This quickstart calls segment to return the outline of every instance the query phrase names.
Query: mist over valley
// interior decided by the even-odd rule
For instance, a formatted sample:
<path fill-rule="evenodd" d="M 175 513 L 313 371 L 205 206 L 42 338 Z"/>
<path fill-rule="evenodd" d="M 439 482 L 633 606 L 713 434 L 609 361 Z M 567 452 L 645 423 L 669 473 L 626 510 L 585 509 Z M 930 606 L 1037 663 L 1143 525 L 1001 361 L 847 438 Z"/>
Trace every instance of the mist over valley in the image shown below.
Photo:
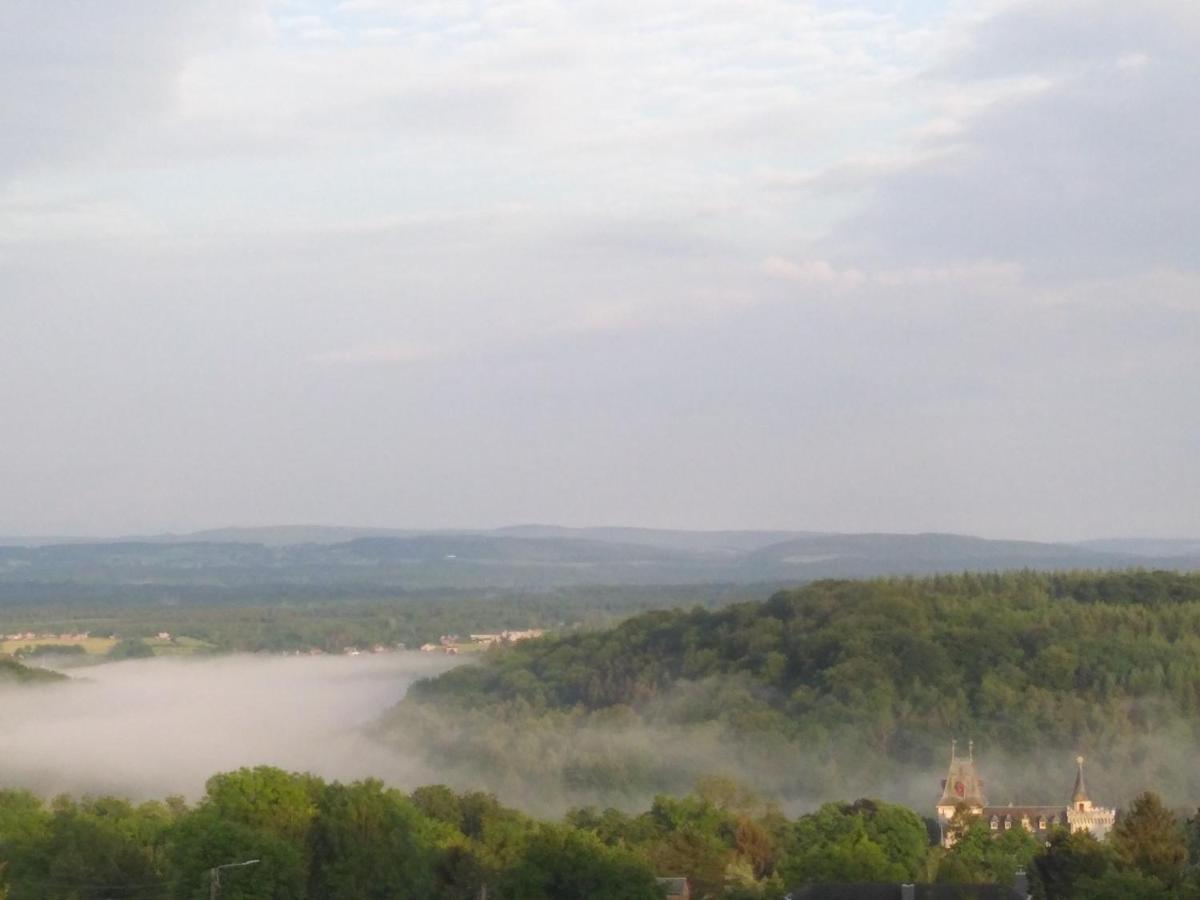
<path fill-rule="evenodd" d="M 70 680 L 33 686 L 0 685 L 0 785 L 32 789 L 41 794 L 114 794 L 144 800 L 178 793 L 192 799 L 202 794 L 205 781 L 216 772 L 267 765 L 349 781 L 374 775 L 402 787 L 436 780 L 421 762 L 389 751 L 365 735 L 363 729 L 401 699 L 415 679 L 433 676 L 456 664 L 453 658 L 412 653 L 354 656 L 234 656 L 190 658 L 156 658 L 99 664 L 71 671 Z"/>
<path fill-rule="evenodd" d="M 1200 900 L 1200 115 L 1200 2 L 986 0 L 609 0 L 107 0 L 4 0 L 0 48 L 0 900 Z"/>

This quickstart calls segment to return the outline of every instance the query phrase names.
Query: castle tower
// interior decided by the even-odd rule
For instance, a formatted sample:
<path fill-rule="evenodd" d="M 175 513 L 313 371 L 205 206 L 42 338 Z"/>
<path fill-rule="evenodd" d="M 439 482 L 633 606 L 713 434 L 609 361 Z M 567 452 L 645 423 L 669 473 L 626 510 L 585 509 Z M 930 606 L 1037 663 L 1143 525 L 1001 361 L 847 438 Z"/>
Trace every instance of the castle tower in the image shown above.
<path fill-rule="evenodd" d="M 937 805 L 937 814 L 943 837 L 943 843 L 948 846 L 952 839 L 949 829 L 951 822 L 961 808 L 973 814 L 979 814 L 987 804 L 983 782 L 978 774 L 973 756 L 973 741 L 968 743 L 968 755 L 964 758 L 957 755 L 957 742 L 953 741 L 951 749 L 951 755 L 947 776 L 942 783 L 942 793 Z"/>
<path fill-rule="evenodd" d="M 1083 772 L 1084 757 L 1077 756 L 1077 773 L 1070 803 L 1066 812 L 1067 824 L 1071 831 L 1087 831 L 1098 839 L 1103 839 L 1114 826 L 1116 810 L 1110 808 L 1094 806 L 1086 789 Z"/>
<path fill-rule="evenodd" d="M 1084 781 L 1083 768 L 1084 756 L 1076 756 L 1077 774 L 1069 808 L 1077 812 L 1090 812 L 1092 808 L 1092 803 L 1088 795 Z"/>

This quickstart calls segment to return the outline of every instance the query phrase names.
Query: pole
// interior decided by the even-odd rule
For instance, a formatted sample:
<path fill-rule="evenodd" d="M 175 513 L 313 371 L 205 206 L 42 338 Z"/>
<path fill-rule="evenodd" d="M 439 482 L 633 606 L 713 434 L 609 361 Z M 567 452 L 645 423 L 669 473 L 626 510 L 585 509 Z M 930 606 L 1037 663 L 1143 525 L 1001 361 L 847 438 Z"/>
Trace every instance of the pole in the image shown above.
<path fill-rule="evenodd" d="M 259 863 L 260 859 L 252 859 L 246 861 L 235 863 L 221 865 L 209 869 L 210 890 L 209 892 L 210 900 L 217 900 L 220 890 L 220 870 L 225 869 L 244 867 L 254 865 Z"/>

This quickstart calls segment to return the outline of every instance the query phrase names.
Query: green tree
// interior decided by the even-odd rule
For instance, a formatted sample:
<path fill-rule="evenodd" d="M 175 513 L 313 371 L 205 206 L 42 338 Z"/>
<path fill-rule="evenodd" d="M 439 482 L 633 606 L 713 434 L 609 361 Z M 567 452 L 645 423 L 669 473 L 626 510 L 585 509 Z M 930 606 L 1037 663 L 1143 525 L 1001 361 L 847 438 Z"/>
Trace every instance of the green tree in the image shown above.
<path fill-rule="evenodd" d="M 262 860 L 252 868 L 233 870 L 222 876 L 222 896 L 250 900 L 280 900 L 305 897 L 309 866 L 307 856 L 309 832 L 325 785 L 315 776 L 294 774 L 266 766 L 215 775 L 206 783 L 206 794 L 197 807 L 182 819 L 171 837 L 172 876 L 182 897 L 201 896 L 210 868 L 249 859 Z"/>
<path fill-rule="evenodd" d="M 319 800 L 325 787 L 321 779 L 309 774 L 293 774 L 268 765 L 215 775 L 207 781 L 202 807 L 211 809 L 224 819 L 267 831 L 294 842 L 303 843 L 317 811 Z"/>
<path fill-rule="evenodd" d="M 662 895 L 651 869 L 644 861 L 629 851 L 607 846 L 592 834 L 565 826 L 541 826 L 530 838 L 517 862 L 504 876 L 499 894 L 509 900 L 661 900 Z"/>
<path fill-rule="evenodd" d="M 349 785 L 332 784 L 324 789 L 310 836 L 311 860 L 310 895 L 330 900 L 424 900 L 432 895 L 435 882 L 435 847 L 441 837 L 448 837 L 449 826 L 440 825 L 422 815 L 411 801 L 397 790 L 385 790 L 381 782 L 370 780 Z"/>
<path fill-rule="evenodd" d="M 141 640 L 131 638 L 122 640 L 113 645 L 107 653 L 107 657 L 112 660 L 118 660 L 148 658 L 155 656 L 153 648 Z"/>
<path fill-rule="evenodd" d="M 783 858 L 777 867 L 786 883 L 857 880 L 908 881 L 917 877 L 923 869 L 928 850 L 927 832 L 923 821 L 909 810 L 872 800 L 861 800 L 853 804 L 826 804 L 814 813 L 802 817 L 795 822 L 785 844 Z"/>
<path fill-rule="evenodd" d="M 1180 900 L 1180 894 L 1166 887 L 1154 877 L 1133 870 L 1110 872 L 1099 878 L 1083 877 L 1078 882 L 1071 900 Z"/>
<path fill-rule="evenodd" d="M 3 845 L 11 867 L 9 889 L 11 900 L 100 900 L 104 898 L 148 898 L 161 896 L 164 885 L 163 839 L 172 821 L 164 805 L 152 803 L 137 807 L 115 797 L 87 798 L 79 802 L 62 796 L 54 801 L 49 816 L 32 828 L 23 829 Z"/>
<path fill-rule="evenodd" d="M 976 818 L 959 834 L 953 846 L 942 855 L 937 874 L 937 881 L 964 884 L 996 883 L 1011 884 L 1018 869 L 1028 869 L 1041 848 L 1037 839 L 1022 827 L 1014 827 L 997 835 L 992 834 L 989 824 Z"/>
<path fill-rule="evenodd" d="M 1145 792 L 1137 797 L 1129 809 L 1122 814 L 1111 835 L 1112 846 L 1123 867 L 1137 870 L 1169 887 L 1178 884 L 1182 878 L 1188 857 L 1185 837 L 1174 814 L 1163 805 L 1158 795 L 1152 792 Z"/>
<path fill-rule="evenodd" d="M 1035 857 L 1031 871 L 1035 883 L 1039 889 L 1039 896 L 1048 900 L 1072 900 L 1077 897 L 1082 882 L 1087 879 L 1094 881 L 1102 879 L 1114 868 L 1115 860 L 1111 848 L 1101 843 L 1088 832 L 1071 832 L 1065 828 L 1059 827 L 1051 834 L 1044 851 Z"/>
<path fill-rule="evenodd" d="M 184 900 L 205 900 L 209 896 L 210 870 L 215 867 L 257 858 L 260 862 L 253 866 L 228 870 L 220 874 L 222 900 L 303 900 L 306 896 L 306 868 L 302 847 L 292 840 L 264 828 L 259 828 L 226 818 L 214 806 L 202 806 L 187 814 L 172 831 L 168 852 L 169 864 L 168 869 L 174 897 Z"/>

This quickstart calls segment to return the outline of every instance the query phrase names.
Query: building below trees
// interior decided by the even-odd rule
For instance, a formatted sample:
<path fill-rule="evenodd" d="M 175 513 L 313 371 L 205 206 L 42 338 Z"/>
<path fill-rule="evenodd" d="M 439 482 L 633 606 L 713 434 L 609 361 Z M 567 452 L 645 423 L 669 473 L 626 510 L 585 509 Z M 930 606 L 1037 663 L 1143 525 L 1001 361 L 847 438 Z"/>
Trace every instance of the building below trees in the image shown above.
<path fill-rule="evenodd" d="M 942 783 L 942 793 L 937 805 L 937 814 L 943 847 L 951 847 L 955 842 L 965 817 L 977 817 L 987 824 L 992 832 L 1001 833 L 1014 828 L 1022 828 L 1042 840 L 1048 839 L 1051 829 L 1064 826 L 1071 832 L 1087 832 L 1097 839 L 1103 839 L 1114 826 L 1116 809 L 1094 805 L 1085 786 L 1082 755 L 1076 758 L 1077 772 L 1069 802 L 1049 805 L 1009 804 L 1005 806 L 989 805 L 974 759 L 972 741 L 965 758 L 957 755 L 957 743 L 952 743 L 950 764 L 947 776 Z"/>

